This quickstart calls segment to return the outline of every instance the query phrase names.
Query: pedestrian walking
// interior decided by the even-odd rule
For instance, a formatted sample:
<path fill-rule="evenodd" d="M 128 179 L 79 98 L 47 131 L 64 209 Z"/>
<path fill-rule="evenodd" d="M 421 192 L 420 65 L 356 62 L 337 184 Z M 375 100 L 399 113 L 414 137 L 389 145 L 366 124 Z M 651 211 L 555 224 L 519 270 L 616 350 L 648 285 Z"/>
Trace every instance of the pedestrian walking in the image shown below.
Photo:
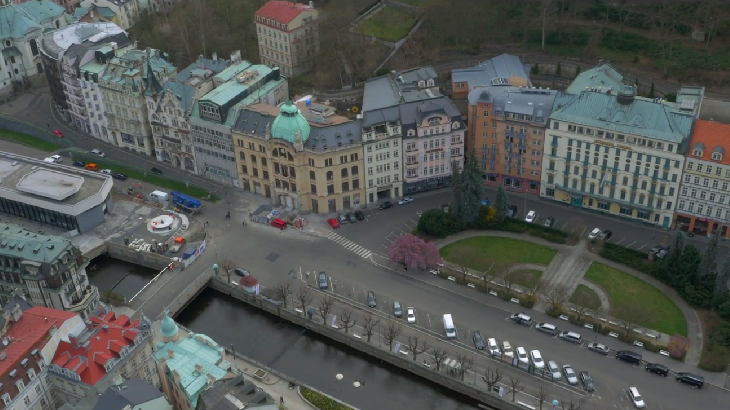
<path fill-rule="evenodd" d="M 280 402 L 283 406 L 284 403 L 284 399 L 283 396 L 280 396 Z"/>

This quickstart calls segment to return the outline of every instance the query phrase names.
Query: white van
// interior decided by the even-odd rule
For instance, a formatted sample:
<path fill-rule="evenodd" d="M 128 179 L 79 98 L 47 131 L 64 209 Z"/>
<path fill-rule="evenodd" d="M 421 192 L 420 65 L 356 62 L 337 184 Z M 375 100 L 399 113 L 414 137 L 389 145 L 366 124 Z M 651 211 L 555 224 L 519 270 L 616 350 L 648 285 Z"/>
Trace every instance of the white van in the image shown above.
<path fill-rule="evenodd" d="M 48 163 L 56 163 L 56 162 L 53 158 L 49 157 L 48 157 L 44 159 L 43 162 Z"/>
<path fill-rule="evenodd" d="M 168 194 L 162 191 L 154 190 L 156 191 L 152 191 L 149 195 L 149 199 L 154 201 L 161 202 L 166 202 L 168 199 Z"/>
<path fill-rule="evenodd" d="M 455 338 L 456 336 L 456 331 L 451 314 L 444 314 L 443 316 L 443 320 L 445 332 L 447 337 L 450 338 Z"/>

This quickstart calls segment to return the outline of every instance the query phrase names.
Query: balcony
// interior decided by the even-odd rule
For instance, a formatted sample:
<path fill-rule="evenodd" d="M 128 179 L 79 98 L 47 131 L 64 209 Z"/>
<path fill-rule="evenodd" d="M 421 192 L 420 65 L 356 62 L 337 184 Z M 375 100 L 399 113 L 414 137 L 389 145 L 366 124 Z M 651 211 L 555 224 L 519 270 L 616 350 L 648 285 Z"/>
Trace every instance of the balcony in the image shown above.
<path fill-rule="evenodd" d="M 114 112 L 109 111 L 105 111 L 104 113 L 104 117 L 105 116 L 109 118 L 113 118 L 116 117 L 116 114 L 112 113 Z"/>
<path fill-rule="evenodd" d="M 459 151 L 455 152 L 452 151 L 451 156 L 452 158 L 457 157 L 461 157 L 462 155 L 463 154 Z"/>
<path fill-rule="evenodd" d="M 558 142 L 559 141 L 552 141 L 551 144 L 552 147 L 557 147 L 559 145 Z"/>
<path fill-rule="evenodd" d="M 81 297 L 77 300 L 72 300 L 69 306 L 67 306 L 65 310 L 71 311 L 77 313 L 82 312 L 87 309 L 90 304 L 95 304 L 99 297 L 98 288 L 92 285 L 88 285 L 86 289 L 83 290 Z"/>
<path fill-rule="evenodd" d="M 505 130 L 505 137 L 512 138 L 514 138 L 515 134 L 515 132 L 510 130 Z"/>
<path fill-rule="evenodd" d="M 419 166 L 419 161 L 409 161 L 411 162 L 406 162 L 405 166 L 410 168 L 414 168 Z"/>
<path fill-rule="evenodd" d="M 416 147 L 410 147 L 412 148 L 407 148 L 406 147 L 405 152 L 417 152 L 418 150 L 418 148 Z"/>

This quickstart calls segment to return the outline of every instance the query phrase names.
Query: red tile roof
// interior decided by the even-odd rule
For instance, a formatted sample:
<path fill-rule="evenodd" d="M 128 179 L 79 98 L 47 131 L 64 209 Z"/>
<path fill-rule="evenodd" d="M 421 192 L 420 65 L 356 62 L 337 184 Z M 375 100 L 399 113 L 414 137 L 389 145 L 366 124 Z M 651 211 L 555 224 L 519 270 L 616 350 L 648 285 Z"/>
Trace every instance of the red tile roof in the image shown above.
<path fill-rule="evenodd" d="M 0 361 L 0 378 L 17 366 L 18 362 L 27 357 L 34 348 L 42 349 L 42 346 L 36 346 L 42 341 L 46 340 L 49 330 L 53 327 L 60 328 L 66 320 L 70 319 L 78 315 L 74 313 L 68 312 L 42 307 L 34 307 L 22 313 L 19 320 L 11 325 L 3 337 L 7 337 L 8 344 L 1 350 L 6 356 L 4 360 Z"/>
<path fill-rule="evenodd" d="M 268 19 L 274 20 L 280 23 L 287 24 L 290 22 L 300 14 L 305 11 L 312 10 L 309 6 L 301 3 L 293 3 L 286 1 L 269 1 L 256 12 L 256 15 Z"/>
<path fill-rule="evenodd" d="M 94 385 L 107 375 L 104 366 L 109 360 L 119 358 L 119 352 L 125 347 L 133 344 L 133 340 L 139 332 L 138 328 L 140 321 L 136 320 L 132 321 L 125 315 L 116 316 L 115 312 L 109 312 L 102 316 L 94 316 L 89 319 L 92 324 L 87 324 L 87 332 L 92 331 L 91 335 L 75 345 L 70 342 L 62 341 L 58 347 L 52 363 L 75 372 L 80 376 L 82 382 L 90 385 Z M 83 341 L 88 341 L 88 346 L 83 346 Z"/>
<path fill-rule="evenodd" d="M 730 165 L 730 125 L 722 124 L 714 121 L 696 120 L 695 126 L 690 145 L 688 155 L 689 158 L 696 158 L 721 164 Z M 713 149 L 717 147 L 722 147 L 724 152 L 720 161 L 712 160 Z M 696 143 L 702 143 L 704 146 L 702 157 L 695 157 L 693 153 Z"/>

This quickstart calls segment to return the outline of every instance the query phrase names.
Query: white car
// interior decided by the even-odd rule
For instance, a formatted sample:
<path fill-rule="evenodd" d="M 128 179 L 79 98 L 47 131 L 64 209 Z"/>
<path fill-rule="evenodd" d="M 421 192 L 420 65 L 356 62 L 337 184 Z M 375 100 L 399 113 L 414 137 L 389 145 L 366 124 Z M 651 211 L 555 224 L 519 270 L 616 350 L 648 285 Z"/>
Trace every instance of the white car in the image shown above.
<path fill-rule="evenodd" d="M 108 169 L 103 169 L 99 171 L 101 174 L 110 175 L 112 174 L 112 170 Z"/>
<path fill-rule="evenodd" d="M 532 350 L 530 353 L 532 364 L 538 369 L 544 369 L 545 365 L 545 363 L 542 358 L 540 353 L 539 350 Z"/>
<path fill-rule="evenodd" d="M 97 156 L 102 157 L 102 158 L 105 157 L 105 154 L 101 151 L 98 149 L 92 149 L 90 153 Z"/>
<path fill-rule="evenodd" d="M 514 352 L 512 348 L 510 343 L 507 341 L 503 341 L 502 344 L 502 354 L 506 357 L 510 358 L 511 360 L 514 356 Z"/>
<path fill-rule="evenodd" d="M 411 197 L 406 197 L 404 198 L 397 203 L 400 205 L 402 205 L 407 204 L 413 202 L 413 198 Z"/>
<path fill-rule="evenodd" d="M 526 216 L 525 218 L 525 222 L 532 223 L 535 221 L 536 215 L 535 211 L 530 210 Z"/>
<path fill-rule="evenodd" d="M 556 362 L 551 360 L 547 364 L 547 368 L 553 380 L 561 380 L 562 376 L 559 368 Z"/>
<path fill-rule="evenodd" d="M 415 311 L 413 307 L 408 307 L 407 310 L 407 322 L 411 324 L 417 323 L 416 322 L 416 318 Z"/>
<path fill-rule="evenodd" d="M 516 352 L 519 361 L 525 365 L 529 364 L 529 361 L 528 356 L 526 350 L 522 347 L 517 347 Z"/>
<path fill-rule="evenodd" d="M 59 155 L 53 155 L 48 158 L 54 159 L 52 160 L 56 163 L 61 163 L 62 161 L 62 157 Z"/>
<path fill-rule="evenodd" d="M 491 338 L 487 339 L 487 350 L 490 354 L 491 355 L 495 357 L 500 357 L 501 355 L 498 344 L 495 338 Z"/>
<path fill-rule="evenodd" d="M 636 408 L 644 408 L 645 406 L 643 399 L 639 393 L 636 387 L 630 387 L 628 391 L 628 394 L 633 403 Z"/>
<path fill-rule="evenodd" d="M 600 233 L 601 235 L 602 230 L 599 228 L 595 228 L 589 233 L 588 238 L 589 239 L 593 239 L 597 238 Z"/>
<path fill-rule="evenodd" d="M 577 385 L 578 381 L 577 377 L 575 373 L 570 365 L 564 365 L 563 368 L 563 373 L 564 373 L 566 377 L 566 381 L 571 385 Z"/>

